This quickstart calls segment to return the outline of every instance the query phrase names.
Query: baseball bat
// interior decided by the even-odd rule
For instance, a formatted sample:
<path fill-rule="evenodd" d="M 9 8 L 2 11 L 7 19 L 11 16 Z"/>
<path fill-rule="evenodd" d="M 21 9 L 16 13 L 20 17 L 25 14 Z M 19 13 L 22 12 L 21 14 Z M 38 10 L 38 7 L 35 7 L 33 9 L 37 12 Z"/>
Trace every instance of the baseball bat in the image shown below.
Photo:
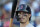
<path fill-rule="evenodd" d="M 9 27 L 13 27 L 12 26 L 14 15 L 16 8 L 17 4 L 17 0 L 14 0 L 13 3 L 12 10 L 10 22 Z"/>

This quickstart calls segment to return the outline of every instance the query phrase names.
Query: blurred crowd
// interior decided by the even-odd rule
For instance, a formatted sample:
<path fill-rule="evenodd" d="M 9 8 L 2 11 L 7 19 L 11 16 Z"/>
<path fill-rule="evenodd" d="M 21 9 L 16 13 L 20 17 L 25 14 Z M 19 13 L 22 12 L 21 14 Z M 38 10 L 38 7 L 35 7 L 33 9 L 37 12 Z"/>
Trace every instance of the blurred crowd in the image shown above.
<path fill-rule="evenodd" d="M 13 0 L 0 0 L 0 27 L 9 27 L 9 26 L 11 15 L 12 8 Z M 19 5 L 23 3 L 29 5 L 31 9 L 31 19 L 30 23 L 35 26 L 40 27 L 40 0 L 18 0 L 17 8 L 18 6 Z M 16 26 L 17 27 L 18 24 L 19 27 L 20 27 L 19 24 L 20 26 L 19 21 L 18 22 L 16 18 L 14 18 L 13 23 L 13 24 L 17 25 Z M 22 1 L 23 1 L 23 2 L 22 3 Z"/>

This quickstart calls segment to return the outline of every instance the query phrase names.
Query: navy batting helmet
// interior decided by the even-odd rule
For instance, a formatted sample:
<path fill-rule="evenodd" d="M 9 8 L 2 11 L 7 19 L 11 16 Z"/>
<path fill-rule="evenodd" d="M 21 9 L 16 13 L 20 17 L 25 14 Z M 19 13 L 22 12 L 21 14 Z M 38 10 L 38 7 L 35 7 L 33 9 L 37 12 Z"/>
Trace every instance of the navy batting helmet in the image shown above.
<path fill-rule="evenodd" d="M 29 6 L 24 4 L 20 4 L 22 5 L 19 5 L 18 9 L 16 10 L 16 14 L 17 20 L 19 20 L 18 13 L 19 12 L 21 11 L 26 12 L 29 14 L 31 14 L 31 10 Z"/>

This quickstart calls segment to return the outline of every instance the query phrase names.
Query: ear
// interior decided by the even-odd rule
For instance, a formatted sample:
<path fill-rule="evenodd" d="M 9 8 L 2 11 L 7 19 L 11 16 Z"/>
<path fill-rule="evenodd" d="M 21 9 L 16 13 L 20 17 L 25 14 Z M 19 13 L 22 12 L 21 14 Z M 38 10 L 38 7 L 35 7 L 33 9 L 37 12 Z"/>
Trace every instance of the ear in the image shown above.
<path fill-rule="evenodd" d="M 31 16 L 31 14 L 29 14 L 29 19 Z"/>

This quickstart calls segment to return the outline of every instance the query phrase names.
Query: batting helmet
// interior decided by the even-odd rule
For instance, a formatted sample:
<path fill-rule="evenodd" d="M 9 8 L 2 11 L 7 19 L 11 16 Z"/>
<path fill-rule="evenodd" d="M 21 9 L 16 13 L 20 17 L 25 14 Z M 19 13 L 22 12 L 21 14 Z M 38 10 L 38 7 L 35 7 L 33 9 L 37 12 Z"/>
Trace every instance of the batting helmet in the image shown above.
<path fill-rule="evenodd" d="M 16 16 L 17 20 L 19 20 L 18 13 L 19 12 L 21 11 L 26 12 L 29 14 L 31 14 L 31 10 L 29 6 L 24 4 L 20 4 L 22 5 L 19 5 L 18 9 L 16 11 Z"/>

